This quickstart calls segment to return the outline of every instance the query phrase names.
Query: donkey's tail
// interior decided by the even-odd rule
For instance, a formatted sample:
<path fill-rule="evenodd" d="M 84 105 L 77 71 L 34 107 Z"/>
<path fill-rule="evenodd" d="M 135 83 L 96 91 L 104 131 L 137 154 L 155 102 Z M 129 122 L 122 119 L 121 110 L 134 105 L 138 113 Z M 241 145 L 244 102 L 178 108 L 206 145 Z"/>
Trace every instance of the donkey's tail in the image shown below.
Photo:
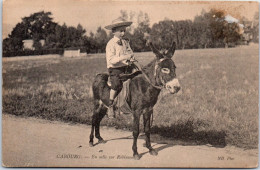
<path fill-rule="evenodd" d="M 109 77 L 107 73 L 100 73 L 96 75 L 92 84 L 92 89 L 94 101 L 95 99 L 100 100 L 104 94 L 103 91 L 105 88 L 108 89 L 107 87 L 109 86 L 107 85 L 108 77 Z M 106 93 L 107 96 L 110 93 Z"/>
<path fill-rule="evenodd" d="M 92 84 L 92 92 L 94 100 L 99 100 L 100 98 L 99 92 L 100 93 L 99 89 L 100 85 L 102 82 L 106 82 L 108 78 L 105 73 L 99 73 L 98 75 L 97 73 Z"/>

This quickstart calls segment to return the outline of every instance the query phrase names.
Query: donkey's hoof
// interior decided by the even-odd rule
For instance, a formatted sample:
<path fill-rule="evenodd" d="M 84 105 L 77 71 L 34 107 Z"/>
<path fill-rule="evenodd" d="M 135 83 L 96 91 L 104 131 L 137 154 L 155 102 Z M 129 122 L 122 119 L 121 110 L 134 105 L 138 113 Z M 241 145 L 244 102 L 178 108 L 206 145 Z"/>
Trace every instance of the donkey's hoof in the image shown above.
<path fill-rule="evenodd" d="M 89 142 L 89 146 L 91 147 L 95 147 L 94 146 L 93 142 Z"/>
<path fill-rule="evenodd" d="M 107 142 L 106 141 L 102 139 L 101 138 L 98 142 L 99 144 L 103 144 Z"/>
<path fill-rule="evenodd" d="M 158 154 L 158 152 L 153 149 L 149 151 L 150 154 L 154 156 L 157 156 Z"/>
<path fill-rule="evenodd" d="M 138 160 L 142 157 L 138 154 L 134 154 L 133 157 L 135 160 Z"/>

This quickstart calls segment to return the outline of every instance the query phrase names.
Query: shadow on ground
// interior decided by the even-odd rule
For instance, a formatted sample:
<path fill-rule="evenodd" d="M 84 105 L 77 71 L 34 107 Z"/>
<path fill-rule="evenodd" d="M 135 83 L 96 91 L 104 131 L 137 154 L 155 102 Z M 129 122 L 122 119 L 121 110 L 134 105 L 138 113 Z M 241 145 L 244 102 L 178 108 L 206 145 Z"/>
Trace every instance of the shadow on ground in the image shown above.
<path fill-rule="evenodd" d="M 204 131 L 196 131 L 196 125 L 192 122 L 194 121 L 187 121 L 187 122 L 169 126 L 159 126 L 161 127 L 156 126 L 152 127 L 151 130 L 151 142 L 159 144 L 178 145 L 190 146 L 197 145 L 210 145 L 214 147 L 222 148 L 226 146 L 226 139 L 225 141 L 226 133 L 223 131 L 210 130 Z M 106 140 L 109 141 L 127 139 L 133 139 L 132 135 L 125 137 Z M 138 139 L 144 139 L 144 134 L 140 134 Z"/>
<path fill-rule="evenodd" d="M 151 142 L 156 144 L 152 146 L 157 152 L 176 145 L 190 146 L 201 145 L 208 145 L 212 147 L 222 148 L 226 146 L 226 139 L 225 141 L 226 133 L 223 131 L 217 131 L 213 130 L 207 131 L 201 131 L 197 132 L 193 129 L 195 129 L 194 125 L 192 121 L 189 121 L 184 124 L 170 125 L 172 126 L 166 127 L 162 126 L 160 127 L 156 126 L 152 127 L 151 132 Z M 148 153 L 148 151 L 140 154 L 141 157 L 146 154 Z M 166 144 L 158 147 L 155 147 L 159 144 Z M 144 138 L 144 135 L 141 135 L 140 138 Z"/>
<path fill-rule="evenodd" d="M 165 127 L 164 126 L 160 126 L 160 127 L 156 126 L 152 127 L 151 132 L 152 136 L 151 137 L 151 142 L 159 143 L 162 144 L 183 145 L 204 145 L 208 144 L 212 146 L 213 147 L 219 147 L 221 148 L 226 146 L 226 139 L 225 141 L 226 133 L 223 131 L 210 130 L 206 131 L 195 131 L 194 123 L 191 121 L 187 121 L 186 123 L 182 124 L 178 124 Z"/>
<path fill-rule="evenodd" d="M 195 130 L 195 126 L 197 126 L 191 121 L 187 121 L 187 122 L 180 124 L 172 125 L 168 127 L 160 126 L 161 127 L 156 126 L 152 127 L 151 130 L 151 142 L 153 143 L 157 143 L 152 146 L 157 152 L 159 152 L 167 148 L 172 147 L 176 145 L 190 146 L 203 145 L 208 145 L 212 147 L 222 148 L 226 146 L 226 139 L 225 141 L 226 133 L 223 131 L 218 131 L 214 130 L 206 131 L 200 131 L 196 132 Z M 105 141 L 107 142 L 115 140 L 131 140 L 133 139 L 132 135 L 124 137 L 111 139 Z M 144 134 L 140 134 L 139 139 L 144 139 Z M 150 152 L 148 151 L 140 154 L 141 157 L 146 154 Z M 158 147 L 156 146 L 160 144 L 165 144 Z"/>

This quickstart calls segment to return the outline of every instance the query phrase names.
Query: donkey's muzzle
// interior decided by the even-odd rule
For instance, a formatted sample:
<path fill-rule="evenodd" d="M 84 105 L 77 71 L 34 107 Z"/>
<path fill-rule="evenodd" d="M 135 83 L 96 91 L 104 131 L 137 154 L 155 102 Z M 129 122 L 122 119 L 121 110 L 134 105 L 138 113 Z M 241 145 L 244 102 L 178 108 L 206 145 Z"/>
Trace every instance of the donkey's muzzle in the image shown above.
<path fill-rule="evenodd" d="M 174 78 L 174 79 L 166 83 L 166 88 L 170 93 L 175 94 L 176 93 L 181 89 L 178 79 Z"/>
<path fill-rule="evenodd" d="M 181 88 L 180 86 L 176 86 L 174 88 L 176 94 Z"/>

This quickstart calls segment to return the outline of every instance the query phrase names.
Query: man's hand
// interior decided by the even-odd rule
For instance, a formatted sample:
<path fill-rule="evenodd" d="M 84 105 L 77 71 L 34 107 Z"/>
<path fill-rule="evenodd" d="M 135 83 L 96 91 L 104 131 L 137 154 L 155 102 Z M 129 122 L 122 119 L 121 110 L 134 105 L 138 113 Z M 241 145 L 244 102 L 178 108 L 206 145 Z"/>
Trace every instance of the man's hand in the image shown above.
<path fill-rule="evenodd" d="M 135 60 L 134 54 L 131 54 L 130 60 Z"/>
<path fill-rule="evenodd" d="M 134 56 L 133 53 L 130 58 L 131 59 L 126 60 L 126 62 L 130 65 L 134 62 L 136 62 L 137 61 Z"/>

